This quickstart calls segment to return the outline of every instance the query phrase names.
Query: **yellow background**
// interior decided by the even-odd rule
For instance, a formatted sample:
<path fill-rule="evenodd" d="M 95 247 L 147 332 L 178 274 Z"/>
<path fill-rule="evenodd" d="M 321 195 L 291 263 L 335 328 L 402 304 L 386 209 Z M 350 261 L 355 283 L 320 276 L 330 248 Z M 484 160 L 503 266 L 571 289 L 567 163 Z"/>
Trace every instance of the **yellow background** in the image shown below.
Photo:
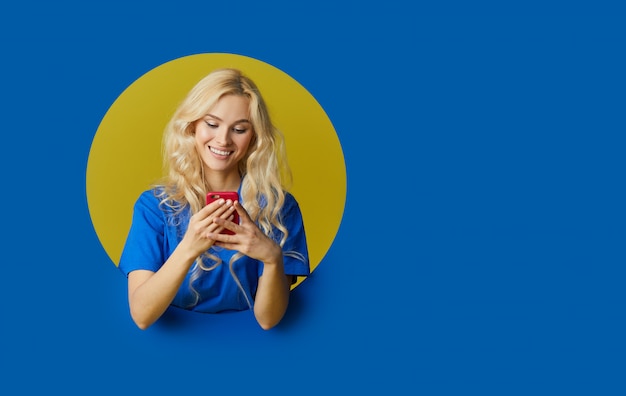
<path fill-rule="evenodd" d="M 149 189 L 162 175 L 161 145 L 164 128 L 178 105 L 193 86 L 213 69 L 223 67 L 233 67 L 241 70 L 255 81 L 266 101 L 274 124 L 283 132 L 293 176 L 292 193 L 300 204 L 306 229 L 312 272 L 318 266 L 331 245 L 340 225 L 346 199 L 346 170 L 341 146 L 333 126 L 323 109 L 307 90 L 290 76 L 273 66 L 252 58 L 233 54 L 198 54 L 177 59 L 158 66 L 135 81 L 114 102 L 101 121 L 91 146 L 86 173 L 86 190 L 89 209 L 94 228 L 103 247 L 113 262 L 117 265 L 131 224 L 133 204 L 142 191 Z"/>

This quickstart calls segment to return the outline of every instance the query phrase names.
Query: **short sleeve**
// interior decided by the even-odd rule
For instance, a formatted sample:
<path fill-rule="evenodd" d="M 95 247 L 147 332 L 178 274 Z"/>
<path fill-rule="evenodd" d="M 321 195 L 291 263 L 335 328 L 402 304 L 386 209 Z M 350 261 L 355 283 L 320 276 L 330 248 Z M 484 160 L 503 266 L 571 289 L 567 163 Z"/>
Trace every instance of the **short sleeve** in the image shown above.
<path fill-rule="evenodd" d="M 283 258 L 285 275 L 306 276 L 310 275 L 310 269 L 309 256 L 305 230 L 302 214 L 299 206 L 296 200 L 291 194 L 287 193 L 285 198 L 285 202 L 282 212 L 282 219 L 284 224 L 289 232 L 283 248 Z"/>
<path fill-rule="evenodd" d="M 165 232 L 165 218 L 164 214 L 159 207 L 159 201 L 152 190 L 143 192 L 135 203 L 133 211 L 132 222 L 121 256 L 119 264 L 119 269 L 127 276 L 131 271 L 140 269 L 149 270 L 155 272 L 162 266 L 165 260 L 164 246 Z"/>

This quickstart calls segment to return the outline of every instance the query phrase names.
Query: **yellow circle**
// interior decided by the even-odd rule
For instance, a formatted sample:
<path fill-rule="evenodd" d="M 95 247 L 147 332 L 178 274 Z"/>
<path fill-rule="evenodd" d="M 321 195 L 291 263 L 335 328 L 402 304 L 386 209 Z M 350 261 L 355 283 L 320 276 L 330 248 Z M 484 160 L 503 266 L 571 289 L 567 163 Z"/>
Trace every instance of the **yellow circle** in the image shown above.
<path fill-rule="evenodd" d="M 162 64 L 142 76 L 128 87 L 111 106 L 103 118 L 94 137 L 89 155 L 86 174 L 86 189 L 89 212 L 98 238 L 111 260 L 117 265 L 131 224 L 133 205 L 140 193 L 147 189 L 162 176 L 162 136 L 165 126 L 180 102 L 191 88 L 212 70 L 224 67 L 238 68 L 255 81 L 267 102 L 273 122 L 284 135 L 288 158 L 294 176 L 291 192 L 300 204 L 306 231 L 312 272 L 318 266 L 330 247 L 337 233 L 343 213 L 346 195 L 346 177 L 345 164 L 339 140 L 332 124 L 323 109 L 307 90 L 291 77 L 275 67 L 255 59 L 241 55 L 214 53 L 191 55 Z"/>

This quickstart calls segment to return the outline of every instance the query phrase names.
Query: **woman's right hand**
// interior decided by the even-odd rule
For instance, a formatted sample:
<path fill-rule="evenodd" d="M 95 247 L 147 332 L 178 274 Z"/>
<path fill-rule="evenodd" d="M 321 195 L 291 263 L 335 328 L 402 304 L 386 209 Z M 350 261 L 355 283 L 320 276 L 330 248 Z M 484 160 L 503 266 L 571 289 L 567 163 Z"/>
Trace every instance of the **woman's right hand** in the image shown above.
<path fill-rule="evenodd" d="M 218 233 L 224 228 L 213 221 L 217 217 L 224 219 L 232 220 L 234 209 L 233 201 L 229 200 L 220 199 L 205 206 L 197 213 L 191 216 L 187 230 L 180 244 L 187 248 L 196 257 L 208 250 L 214 244 L 215 240 L 209 238 L 208 235 L 214 232 Z"/>
<path fill-rule="evenodd" d="M 148 327 L 158 319 L 171 303 L 185 278 L 190 267 L 198 257 L 213 245 L 215 241 L 207 236 L 210 232 L 220 232 L 223 227 L 214 223 L 214 219 L 218 217 L 225 219 L 232 218 L 234 207 L 231 201 L 218 200 L 207 205 L 191 217 L 187 230 L 181 242 L 160 269 L 156 272 L 145 270 L 138 270 L 130 272 L 128 278 L 129 301 L 131 316 L 139 328 L 144 329 Z"/>

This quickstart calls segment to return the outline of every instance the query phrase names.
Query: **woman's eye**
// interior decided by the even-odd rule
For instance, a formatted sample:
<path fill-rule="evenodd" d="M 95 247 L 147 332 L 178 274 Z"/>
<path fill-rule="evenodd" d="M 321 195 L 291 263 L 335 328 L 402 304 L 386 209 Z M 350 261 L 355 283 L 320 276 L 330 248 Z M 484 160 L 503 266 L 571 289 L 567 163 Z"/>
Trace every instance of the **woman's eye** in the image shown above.
<path fill-rule="evenodd" d="M 247 129 L 245 128 L 233 128 L 233 130 L 237 133 L 242 134 L 240 133 L 245 133 Z"/>
<path fill-rule="evenodd" d="M 218 126 L 218 125 L 212 122 L 206 121 L 205 122 L 207 125 L 208 126 L 211 128 L 217 128 Z"/>

